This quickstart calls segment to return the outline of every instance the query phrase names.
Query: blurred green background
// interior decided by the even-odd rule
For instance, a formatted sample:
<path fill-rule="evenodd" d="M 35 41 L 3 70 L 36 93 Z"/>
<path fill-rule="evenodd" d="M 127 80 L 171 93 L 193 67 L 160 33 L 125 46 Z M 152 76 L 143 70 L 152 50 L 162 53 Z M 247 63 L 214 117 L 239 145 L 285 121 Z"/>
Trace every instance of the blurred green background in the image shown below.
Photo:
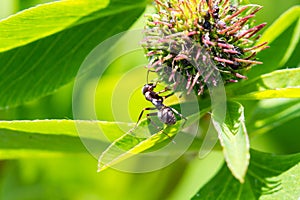
<path fill-rule="evenodd" d="M 109 169 L 100 173 L 96 173 L 97 162 L 90 154 L 63 155 L 44 158 L 39 157 L 0 161 L 0 200 L 71 199 L 85 199 L 89 200 L 100 199 L 108 200 L 121 199 L 127 200 L 142 199 L 175 199 L 179 200 L 188 199 L 217 172 L 223 161 L 222 152 L 213 152 L 203 160 L 196 159 L 192 156 L 187 155 L 182 157 L 171 165 L 161 170 L 143 174 L 130 174 Z M 136 51 L 126 55 L 122 56 L 111 65 L 99 82 L 96 96 L 98 120 L 135 122 L 141 110 L 149 105 L 140 93 L 141 86 L 146 82 L 146 71 L 143 67 L 146 62 L 142 51 Z M 72 92 L 73 86 L 71 82 L 52 95 L 16 108 L 5 110 L 0 110 L 0 120 L 31 119 L 72 119 Z M 265 151 L 279 153 L 292 153 L 300 151 L 299 143 L 300 139 L 299 127 L 300 117 L 272 130 L 267 134 L 255 137 L 251 142 L 254 148 Z M 266 22 L 270 25 L 281 14 L 293 5 L 300 4 L 299 0 L 266 0 L 262 1 L 256 0 L 250 2 L 259 4 L 264 6 L 263 10 L 257 14 L 257 23 Z M 0 17 L 4 18 L 12 14 L 35 5 L 50 1 L 34 0 L 0 0 Z M 275 50 L 285 49 L 286 42 L 276 42 L 270 46 Z M 143 15 L 133 26 L 132 29 L 138 29 L 143 28 Z M 251 112 L 251 103 L 246 103 L 246 121 L 248 111 Z M 85 98 L 90 98 L 88 94 L 93 92 L 87 86 Z M 281 37 L 280 41 L 287 41 L 288 33 Z M 145 12 L 151 12 L 150 6 Z M 84 103 L 81 109 L 85 111 Z M 268 56 L 262 55 L 263 59 Z"/>

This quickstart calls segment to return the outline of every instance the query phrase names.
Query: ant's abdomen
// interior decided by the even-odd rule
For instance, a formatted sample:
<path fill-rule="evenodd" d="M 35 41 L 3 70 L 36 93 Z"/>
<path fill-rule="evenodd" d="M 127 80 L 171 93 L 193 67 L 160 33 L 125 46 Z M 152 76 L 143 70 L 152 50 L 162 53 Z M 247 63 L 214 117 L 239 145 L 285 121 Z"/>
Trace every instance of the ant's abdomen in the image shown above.
<path fill-rule="evenodd" d="M 160 110 L 159 111 L 157 115 L 161 122 L 162 122 L 168 125 L 172 125 L 176 123 L 176 118 L 172 110 L 168 107 L 165 107 Z"/>

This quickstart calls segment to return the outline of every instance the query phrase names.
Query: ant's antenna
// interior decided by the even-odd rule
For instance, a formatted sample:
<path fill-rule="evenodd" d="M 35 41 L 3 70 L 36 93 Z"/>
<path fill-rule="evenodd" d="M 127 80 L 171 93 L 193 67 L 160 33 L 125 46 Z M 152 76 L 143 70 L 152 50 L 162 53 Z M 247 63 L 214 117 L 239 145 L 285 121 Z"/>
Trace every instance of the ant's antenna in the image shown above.
<path fill-rule="evenodd" d="M 149 83 L 148 80 L 150 70 L 148 68 L 147 73 L 146 83 L 148 84 Z"/>
<path fill-rule="evenodd" d="M 148 85 L 149 81 L 148 83 L 149 80 L 149 72 L 154 72 L 154 73 L 157 71 L 148 69 L 147 72 L 147 77 L 146 80 Z M 160 81 L 155 81 L 157 82 L 153 83 L 155 85 Z"/>

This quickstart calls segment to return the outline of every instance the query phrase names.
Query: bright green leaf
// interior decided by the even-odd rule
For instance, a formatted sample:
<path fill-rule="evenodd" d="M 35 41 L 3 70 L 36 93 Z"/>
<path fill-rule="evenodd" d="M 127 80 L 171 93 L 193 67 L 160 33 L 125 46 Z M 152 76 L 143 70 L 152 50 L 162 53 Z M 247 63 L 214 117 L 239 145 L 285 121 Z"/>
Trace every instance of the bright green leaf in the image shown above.
<path fill-rule="evenodd" d="M 282 88 L 278 89 L 273 89 L 265 91 L 259 91 L 243 95 L 240 96 L 235 99 L 243 100 L 247 100 L 251 99 L 256 100 L 262 99 L 279 98 L 300 98 L 300 88 Z"/>
<path fill-rule="evenodd" d="M 172 139 L 172 153 L 178 155 L 178 149 L 180 152 L 181 145 L 185 146 L 186 138 L 191 143 L 189 147 L 191 147 L 192 151 L 199 148 L 199 140 L 196 140 L 196 142 L 192 143 L 194 138 L 186 137 L 183 132 L 178 132 L 181 125 L 181 122 L 171 126 L 168 126 L 164 129 L 158 132 L 156 128 L 153 135 L 147 128 L 153 126 L 153 124 L 149 124 L 144 120 L 139 124 L 137 128 L 130 131 L 114 141 L 101 155 L 98 162 L 98 171 L 101 171 L 107 168 L 124 160 L 132 157 L 142 152 L 159 150 L 163 146 L 171 142 L 171 138 L 177 134 L 176 140 Z M 190 102 L 184 103 L 185 110 L 185 114 L 189 114 L 188 120 L 184 126 L 187 127 L 189 126 L 203 115 L 209 111 L 210 105 L 205 99 L 204 101 L 201 101 L 201 110 L 199 114 L 194 106 L 198 106 L 198 102 Z M 171 106 L 180 111 L 181 104 Z M 166 155 L 170 154 L 169 151 Z M 193 136 L 196 133 L 192 133 Z M 197 144 L 197 147 L 194 145 Z"/>
<path fill-rule="evenodd" d="M 89 15 L 96 11 L 100 10 L 104 8 L 108 5 L 109 1 L 97 0 L 69 0 L 67 1 L 59 1 L 51 3 L 42 4 L 30 9 L 22 11 L 17 14 L 12 16 L 5 19 L 0 22 L 0 52 L 7 51 L 14 48 L 25 45 L 32 42 L 56 33 L 76 25 L 81 18 Z"/>
<path fill-rule="evenodd" d="M 83 135 L 88 138 L 99 139 L 99 128 L 105 133 L 111 132 L 107 137 L 113 140 L 119 137 L 125 133 L 119 128 L 126 129 L 132 128 L 132 124 L 117 122 L 98 121 L 80 120 L 15 120 L 13 121 L 0 121 L 0 129 L 5 129 L 13 131 L 18 131 L 36 133 L 43 134 L 62 135 L 74 136 L 79 137 L 78 129 L 83 130 L 88 130 Z M 102 140 L 106 140 L 104 137 Z"/>
<path fill-rule="evenodd" d="M 201 142 L 198 138 L 194 138 L 196 132 L 188 133 L 182 132 L 178 132 L 182 124 L 182 120 L 174 125 L 168 126 L 162 130 L 158 132 L 155 128 L 153 132 L 149 132 L 149 128 L 153 128 L 153 124 L 149 124 L 145 120 L 140 123 L 136 129 L 133 129 L 114 141 L 101 155 L 98 162 L 98 171 L 101 171 L 115 164 L 119 163 L 124 160 L 132 157 L 142 152 L 161 150 L 161 147 L 169 144 L 171 142 L 171 146 L 172 145 L 167 154 L 162 156 L 165 157 L 172 153 L 176 156 L 183 153 L 182 152 L 183 147 L 185 151 L 190 150 L 194 153 L 194 152 L 199 150 L 199 146 Z M 210 107 L 210 103 L 206 100 L 202 100 L 198 106 L 198 102 L 188 102 L 171 106 L 177 110 L 184 107 L 184 112 L 185 116 L 189 116 L 187 121 L 184 125 L 184 128 L 189 126 L 196 121 L 205 114 L 207 113 Z M 195 108 L 200 105 L 200 113 L 198 113 L 198 109 Z M 172 143 L 171 138 L 176 135 L 176 138 L 172 139 Z M 191 136 L 186 136 L 187 134 L 191 134 Z"/>
<path fill-rule="evenodd" d="M 147 121 L 143 121 L 137 128 L 127 133 L 116 140 L 103 152 L 99 158 L 98 165 L 98 171 L 101 171 L 107 168 L 124 160 L 132 157 L 140 153 L 150 149 L 160 144 L 166 140 L 169 139 L 172 144 L 171 150 L 177 153 L 178 147 L 180 150 L 180 143 L 183 141 L 178 140 L 170 139 L 177 134 L 183 134 L 185 133 L 178 132 L 182 124 L 177 122 L 175 125 L 169 126 L 160 131 L 156 133 L 151 135 L 147 129 L 148 125 Z M 197 114 L 190 116 L 188 122 L 184 125 L 187 126 L 192 122 L 199 118 L 198 112 Z M 166 155 L 170 154 L 169 151 Z"/>
<path fill-rule="evenodd" d="M 17 120 L 13 121 L 0 121 L 0 159 L 27 157 L 38 155 L 45 156 L 69 153 L 87 152 L 82 143 L 92 145 L 93 151 L 95 154 L 99 154 L 107 148 L 111 142 L 116 140 L 121 137 L 125 137 L 124 134 L 136 124 L 134 123 L 130 123 L 112 122 L 100 121 L 78 120 Z M 187 113 L 195 113 L 196 110 L 193 103 L 188 103 L 186 108 L 191 108 L 190 110 L 186 110 Z M 202 115 L 207 112 L 209 105 L 204 102 L 205 105 L 201 111 Z M 172 126 L 165 130 L 175 131 L 176 126 Z M 196 112 L 195 117 L 190 117 L 192 120 L 199 117 L 199 113 Z M 159 135 L 155 138 L 163 140 Z M 189 126 L 190 120 L 185 124 Z M 192 149 L 197 149 L 198 147 L 193 146 Z M 160 134 L 164 137 L 168 137 L 164 134 Z M 194 103 L 198 105 L 198 101 Z M 88 145 L 87 149 L 90 150 Z"/>
<path fill-rule="evenodd" d="M 300 6 L 295 6 L 291 8 L 283 14 L 266 30 L 260 39 L 258 43 L 264 42 L 266 41 L 269 43 L 271 43 L 281 34 L 292 24 L 297 20 L 299 19 L 300 15 Z"/>
<path fill-rule="evenodd" d="M 248 171 L 245 179 L 245 183 L 242 184 L 233 177 L 226 166 L 225 164 L 216 176 L 214 178 L 198 191 L 196 195 L 191 199 L 195 200 L 216 199 L 222 200 L 233 199 L 241 200 L 248 199 L 246 200 L 267 199 L 298 199 L 300 195 L 300 154 L 286 155 L 277 155 L 266 153 L 251 150 L 251 159 Z"/>
<path fill-rule="evenodd" d="M 244 177 L 247 171 L 250 156 L 249 151 L 249 141 L 245 125 L 244 113 L 244 109 L 242 105 L 238 103 L 234 102 L 229 102 L 227 106 L 226 118 L 224 122 L 219 120 L 217 116 L 212 115 L 213 123 L 218 133 L 219 138 L 221 145 L 223 149 L 224 156 L 228 166 L 232 173 L 240 182 L 244 182 Z"/>
<path fill-rule="evenodd" d="M 295 118 L 300 117 L 300 99 L 281 99 L 279 100 L 269 99 L 267 100 L 261 101 L 255 109 L 252 116 L 247 122 L 247 127 L 250 134 L 251 132 L 251 137 L 255 137 L 257 134 L 261 134 L 266 133 L 271 130 Z"/>
<path fill-rule="evenodd" d="M 138 137 L 130 132 L 124 135 L 118 139 L 113 142 L 101 155 L 99 159 L 98 166 L 98 170 L 99 172 L 119 162 L 129 158 L 150 148 L 159 143 L 172 136 L 176 133 L 176 131 L 174 132 L 168 132 L 168 137 L 167 135 L 160 132 L 149 137 L 150 138 L 142 137 Z"/>
<path fill-rule="evenodd" d="M 229 98 L 235 99 L 252 100 L 260 99 L 277 98 L 300 98 L 300 68 L 296 68 L 294 69 L 287 69 L 275 71 L 267 74 L 262 75 L 258 78 L 246 81 L 240 84 L 232 85 L 232 87 L 228 87 L 227 93 Z"/>
<path fill-rule="evenodd" d="M 27 157 L 38 155 L 45 156 L 69 153 L 86 153 L 86 149 L 82 143 L 82 139 L 98 147 L 99 149 L 99 153 L 105 149 L 108 146 L 109 142 L 119 137 L 124 134 L 124 130 L 131 129 L 133 124 L 98 121 L 88 121 L 58 120 L 38 120 L 30 121 L 26 120 L 24 121 L 0 121 L 0 159 Z"/>
<path fill-rule="evenodd" d="M 113 0 L 106 6 L 107 3 L 102 1 L 82 0 L 70 1 L 60 1 L 46 4 L 23 11 L 0 22 L 0 48 L 2 51 L 10 49 L 11 50 L 0 53 L 0 97 L 0 108 L 15 106 L 31 100 L 33 100 L 51 93 L 74 79 L 81 64 L 90 51 L 97 45 L 106 39 L 112 36 L 128 29 L 133 23 L 142 13 L 146 5 L 146 1 L 130 0 L 123 1 Z"/>

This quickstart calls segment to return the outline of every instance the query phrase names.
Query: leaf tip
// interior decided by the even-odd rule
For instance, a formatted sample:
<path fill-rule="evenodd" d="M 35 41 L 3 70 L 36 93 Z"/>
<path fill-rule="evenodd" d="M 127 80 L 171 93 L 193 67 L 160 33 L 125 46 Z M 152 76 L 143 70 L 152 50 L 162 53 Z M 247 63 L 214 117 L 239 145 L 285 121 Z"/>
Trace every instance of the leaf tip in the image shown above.
<path fill-rule="evenodd" d="M 100 163 L 99 161 L 98 166 L 97 173 L 101 172 L 108 167 L 108 166 L 104 164 L 102 165 L 101 161 Z"/>
<path fill-rule="evenodd" d="M 245 178 L 248 167 L 244 170 L 242 171 L 244 172 L 237 171 L 232 168 L 230 168 L 230 170 L 233 176 L 242 184 L 245 182 Z"/>
<path fill-rule="evenodd" d="M 236 177 L 241 184 L 243 184 L 245 181 L 244 176 L 240 177 Z"/>

